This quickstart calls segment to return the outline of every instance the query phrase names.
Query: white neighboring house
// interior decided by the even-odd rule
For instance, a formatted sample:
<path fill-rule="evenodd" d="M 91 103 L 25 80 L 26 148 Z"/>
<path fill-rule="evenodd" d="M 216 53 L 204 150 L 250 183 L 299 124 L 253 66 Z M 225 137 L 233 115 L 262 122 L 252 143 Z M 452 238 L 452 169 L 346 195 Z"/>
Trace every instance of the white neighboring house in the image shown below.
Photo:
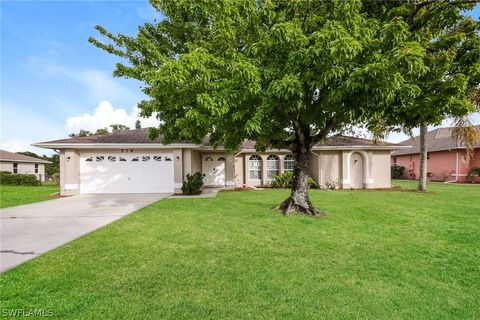
<path fill-rule="evenodd" d="M 4 171 L 13 173 L 26 174 L 34 174 L 41 182 L 45 181 L 45 164 L 49 164 L 50 162 L 45 160 L 19 154 L 10 152 L 4 150 L 0 150 L 0 171 Z"/>

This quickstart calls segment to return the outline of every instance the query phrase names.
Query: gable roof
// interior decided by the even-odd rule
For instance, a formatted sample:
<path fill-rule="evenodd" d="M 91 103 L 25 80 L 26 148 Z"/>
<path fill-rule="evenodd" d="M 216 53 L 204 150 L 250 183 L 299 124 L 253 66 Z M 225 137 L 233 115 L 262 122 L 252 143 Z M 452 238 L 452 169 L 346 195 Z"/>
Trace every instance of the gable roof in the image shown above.
<path fill-rule="evenodd" d="M 110 147 L 141 147 L 170 148 L 174 147 L 209 148 L 209 140 L 207 136 L 200 145 L 194 143 L 190 141 L 181 141 L 167 145 L 163 145 L 160 137 L 150 141 L 147 136 L 148 132 L 148 128 L 143 128 L 115 133 L 82 137 L 75 137 L 32 144 L 38 147 L 59 149 L 66 148 L 73 148 Z M 322 143 L 317 144 L 313 149 L 330 149 L 350 147 L 364 147 L 384 149 L 389 149 L 405 148 L 405 146 L 401 146 L 397 144 L 384 142 L 376 142 L 372 140 L 345 136 L 334 136 Z M 255 150 L 256 141 L 249 140 L 245 140 L 240 147 L 241 150 Z"/>
<path fill-rule="evenodd" d="M 0 161 L 13 162 L 34 163 L 48 164 L 52 162 L 49 161 L 24 155 L 10 152 L 4 150 L 0 150 Z"/>
<path fill-rule="evenodd" d="M 452 129 L 455 127 L 444 127 L 442 128 L 438 128 L 427 133 L 425 140 L 427 146 L 428 152 L 461 149 L 465 149 L 465 146 L 459 145 L 452 136 Z M 418 135 L 412 139 L 409 139 L 399 143 L 403 145 L 411 146 L 411 149 L 403 149 L 395 151 L 392 155 L 400 155 L 415 154 L 420 153 L 420 140 Z M 474 146 L 476 148 L 480 148 L 480 138 Z M 480 132 L 480 125 L 475 125 L 476 129 Z"/>
<path fill-rule="evenodd" d="M 346 147 L 364 147 L 385 148 L 394 149 L 400 145 L 397 144 L 386 142 L 347 136 L 338 135 L 330 137 L 325 141 L 317 144 L 312 149 L 332 149 Z M 241 149 L 251 150 L 255 149 L 256 142 L 251 140 L 246 140 L 241 144 Z M 404 147 L 403 145 L 399 147 Z"/>

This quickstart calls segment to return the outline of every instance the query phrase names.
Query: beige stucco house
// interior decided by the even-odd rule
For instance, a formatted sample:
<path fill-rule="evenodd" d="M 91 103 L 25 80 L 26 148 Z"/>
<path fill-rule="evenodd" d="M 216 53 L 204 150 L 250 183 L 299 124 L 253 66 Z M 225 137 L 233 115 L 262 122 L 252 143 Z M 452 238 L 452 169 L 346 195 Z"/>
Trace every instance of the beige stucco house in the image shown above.
<path fill-rule="evenodd" d="M 231 186 L 264 186 L 269 184 L 275 176 L 289 170 L 293 170 L 294 158 L 288 150 L 269 150 L 265 152 L 256 152 L 254 141 L 245 141 L 236 153 L 227 153 L 221 148 L 213 149 L 206 143 L 200 145 L 187 142 L 164 145 L 158 140 L 151 141 L 147 139 L 147 129 L 138 129 L 112 134 L 71 138 L 34 144 L 34 146 L 59 150 L 60 154 L 60 186 L 62 195 L 70 195 L 96 193 L 151 193 L 172 192 L 180 187 L 187 174 L 200 171 L 205 175 L 204 182 L 206 186 L 216 187 Z M 316 145 L 310 154 L 310 174 L 318 184 L 324 185 L 328 182 L 335 182 L 340 188 L 391 188 L 390 167 L 390 156 L 392 151 L 406 147 L 388 143 L 376 143 L 371 140 L 339 136 L 335 136 L 325 143 Z"/>
<path fill-rule="evenodd" d="M 0 171 L 22 174 L 34 174 L 41 182 L 45 181 L 45 164 L 48 164 L 52 162 L 32 157 L 6 151 L 0 149 Z"/>

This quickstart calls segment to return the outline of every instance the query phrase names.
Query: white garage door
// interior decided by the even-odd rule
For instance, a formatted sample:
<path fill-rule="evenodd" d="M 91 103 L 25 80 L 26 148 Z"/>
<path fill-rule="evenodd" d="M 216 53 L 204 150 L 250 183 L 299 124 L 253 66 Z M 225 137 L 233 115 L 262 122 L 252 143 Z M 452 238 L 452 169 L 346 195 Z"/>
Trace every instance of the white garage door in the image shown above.
<path fill-rule="evenodd" d="M 161 153 L 95 153 L 81 153 L 80 158 L 80 194 L 105 193 L 170 193 L 174 192 L 174 159 L 173 154 Z"/>

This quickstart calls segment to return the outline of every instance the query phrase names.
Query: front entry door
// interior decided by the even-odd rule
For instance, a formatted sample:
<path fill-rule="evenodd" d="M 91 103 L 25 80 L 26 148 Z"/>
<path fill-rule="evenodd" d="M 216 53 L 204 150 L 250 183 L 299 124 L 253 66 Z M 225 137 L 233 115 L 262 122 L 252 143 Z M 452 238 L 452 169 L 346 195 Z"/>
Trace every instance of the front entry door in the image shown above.
<path fill-rule="evenodd" d="M 222 155 L 216 155 L 206 155 L 202 156 L 202 171 L 204 175 L 204 184 L 207 186 L 225 186 L 225 157 Z"/>

